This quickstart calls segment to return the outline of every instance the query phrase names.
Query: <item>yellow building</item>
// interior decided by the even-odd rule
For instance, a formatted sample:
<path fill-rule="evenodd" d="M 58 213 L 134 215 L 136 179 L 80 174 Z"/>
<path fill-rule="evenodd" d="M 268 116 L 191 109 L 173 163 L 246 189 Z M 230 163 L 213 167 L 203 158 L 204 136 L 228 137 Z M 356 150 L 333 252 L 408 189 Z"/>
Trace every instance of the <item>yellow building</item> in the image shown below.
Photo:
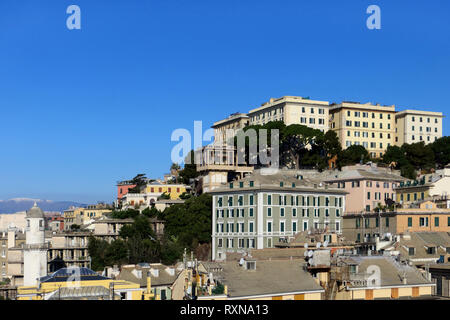
<path fill-rule="evenodd" d="M 140 288 L 139 284 L 121 280 L 115 280 L 101 276 L 87 268 L 75 268 L 63 268 L 50 275 L 40 279 L 38 286 L 19 287 L 17 291 L 17 300 L 149 300 L 153 299 L 154 295 L 150 293 L 151 285 L 151 281 L 149 277 L 148 282 L 148 288 Z"/>
<path fill-rule="evenodd" d="M 165 193 L 170 195 L 170 199 L 173 200 L 179 199 L 179 196 L 187 191 L 186 186 L 187 185 L 179 184 L 169 184 L 151 183 L 146 186 L 145 191 L 146 194 L 152 194 L 156 193 L 161 194 Z"/>
<path fill-rule="evenodd" d="M 99 208 L 94 205 L 84 208 L 80 207 L 72 207 L 69 209 L 64 211 L 64 230 L 70 230 L 71 225 L 75 224 L 82 225 L 87 223 L 96 218 L 102 217 L 106 213 L 113 212 L 109 209 L 105 208 Z"/>
<path fill-rule="evenodd" d="M 374 105 L 370 103 L 362 104 L 355 102 L 341 102 L 343 103 L 330 105 L 330 129 L 335 131 L 338 137 L 342 147 L 344 149 L 352 145 L 360 145 L 366 148 L 371 156 L 375 158 L 382 157 L 387 147 L 395 144 L 395 105 L 390 106 Z"/>
<path fill-rule="evenodd" d="M 421 274 L 421 271 L 407 264 L 401 264 L 395 261 L 394 257 L 378 256 L 352 256 L 341 260 L 340 266 L 333 271 L 332 276 L 332 281 L 334 281 L 336 290 L 332 290 L 331 295 L 332 300 L 381 300 L 427 298 L 431 297 L 435 284 L 426 278 L 426 274 Z"/>

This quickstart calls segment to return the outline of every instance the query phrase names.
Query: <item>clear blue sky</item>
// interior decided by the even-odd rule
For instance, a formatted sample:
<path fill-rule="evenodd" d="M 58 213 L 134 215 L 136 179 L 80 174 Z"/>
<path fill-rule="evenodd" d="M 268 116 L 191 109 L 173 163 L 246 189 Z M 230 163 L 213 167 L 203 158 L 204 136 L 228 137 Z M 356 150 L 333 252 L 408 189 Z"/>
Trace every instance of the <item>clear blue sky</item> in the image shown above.
<path fill-rule="evenodd" d="M 272 97 L 298 95 L 335 102 L 350 100 L 396 105 L 398 109 L 412 108 L 443 112 L 449 117 L 450 67 L 450 4 L 449 0 L 411 1 L 356 1 L 205 0 L 102 1 L 82 0 L 1 0 L 0 5 L 0 103 L 1 112 L 0 198 L 25 197 L 92 202 L 99 200 L 112 201 L 116 193 L 115 182 L 144 172 L 150 177 L 161 177 L 170 167 L 170 152 L 175 143 L 169 139 L 175 128 L 193 129 L 193 120 L 202 120 L 206 127 L 236 111 L 245 112 Z M 381 7 L 381 30 L 366 29 L 366 9 L 372 3 Z M 81 30 L 68 30 L 66 9 L 71 3 L 81 7 Z M 449 121 L 444 119 L 444 135 L 450 135 Z"/>

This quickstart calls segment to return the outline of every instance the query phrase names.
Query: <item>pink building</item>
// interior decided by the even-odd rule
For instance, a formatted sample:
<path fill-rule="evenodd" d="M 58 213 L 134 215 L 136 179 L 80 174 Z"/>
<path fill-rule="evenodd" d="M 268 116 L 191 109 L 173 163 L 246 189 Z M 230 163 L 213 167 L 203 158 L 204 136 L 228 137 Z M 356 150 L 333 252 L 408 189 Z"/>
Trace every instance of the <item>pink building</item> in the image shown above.
<path fill-rule="evenodd" d="M 332 176 L 325 179 L 324 182 L 338 188 L 345 189 L 348 193 L 346 196 L 346 204 L 345 213 L 353 213 L 365 211 L 371 211 L 379 205 L 385 205 L 388 199 L 395 201 L 395 186 L 401 182 L 407 180 L 396 173 L 387 168 L 380 168 L 373 165 L 355 165 L 342 168 L 342 171 L 335 171 Z"/>
<path fill-rule="evenodd" d="M 129 181 L 121 181 L 117 183 L 117 189 L 118 187 L 117 194 L 117 199 L 120 203 L 121 198 L 128 193 L 129 189 L 134 188 L 136 185 L 137 184 L 133 184 Z"/>

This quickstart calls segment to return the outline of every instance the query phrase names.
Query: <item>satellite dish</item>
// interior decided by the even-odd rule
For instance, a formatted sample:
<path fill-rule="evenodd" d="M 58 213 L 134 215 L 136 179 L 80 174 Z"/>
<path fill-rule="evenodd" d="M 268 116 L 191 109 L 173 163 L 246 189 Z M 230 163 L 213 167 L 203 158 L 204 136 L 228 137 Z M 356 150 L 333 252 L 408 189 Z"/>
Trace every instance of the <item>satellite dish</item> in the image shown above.
<path fill-rule="evenodd" d="M 316 248 L 320 248 L 321 244 L 319 241 L 316 245 Z"/>
<path fill-rule="evenodd" d="M 305 249 L 309 248 L 308 247 L 308 243 L 305 243 L 304 246 Z"/>
<path fill-rule="evenodd" d="M 323 243 L 323 247 L 327 247 L 328 245 L 328 241 L 326 241 Z"/>
<path fill-rule="evenodd" d="M 309 250 L 308 253 L 308 257 L 312 257 L 313 255 L 313 251 Z"/>

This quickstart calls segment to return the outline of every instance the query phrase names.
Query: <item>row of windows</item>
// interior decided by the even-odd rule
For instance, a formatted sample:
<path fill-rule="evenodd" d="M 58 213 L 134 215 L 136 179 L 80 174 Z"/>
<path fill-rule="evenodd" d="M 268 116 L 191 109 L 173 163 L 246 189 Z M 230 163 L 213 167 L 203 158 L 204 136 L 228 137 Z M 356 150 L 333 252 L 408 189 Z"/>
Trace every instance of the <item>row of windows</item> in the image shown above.
<path fill-rule="evenodd" d="M 368 122 L 364 122 L 356 121 L 346 120 L 346 126 L 349 127 L 353 127 L 351 126 L 358 127 L 369 128 L 369 124 Z M 371 123 L 371 128 L 374 129 L 375 129 L 376 126 L 374 122 Z M 391 127 L 390 123 L 388 123 L 386 128 L 390 131 Z M 379 129 L 383 129 L 383 123 L 379 123 Z"/>
<path fill-rule="evenodd" d="M 411 122 L 415 122 L 415 116 L 412 116 L 411 120 L 413 121 Z M 421 117 L 419 117 L 419 122 L 423 122 L 423 118 Z M 430 123 L 431 121 L 431 119 L 429 118 L 427 118 L 427 123 Z M 435 124 L 439 123 L 438 122 L 438 120 L 436 117 L 435 119 Z"/>
<path fill-rule="evenodd" d="M 329 207 L 331 204 L 330 198 L 325 196 L 324 201 L 321 201 L 321 197 L 311 196 L 289 196 L 290 203 L 287 195 L 278 195 L 278 205 L 288 205 L 289 202 L 291 206 L 300 206 L 298 205 L 307 206 L 324 206 Z M 335 197 L 334 206 L 337 207 L 342 207 L 342 197 Z M 244 195 L 239 195 L 237 201 L 237 206 L 244 206 Z M 250 194 L 248 197 L 248 204 L 251 206 L 255 204 L 254 195 Z M 224 206 L 224 197 L 219 197 L 217 203 L 219 208 Z M 277 195 L 267 195 L 267 204 L 272 206 L 272 199 Z M 227 202 L 228 206 L 233 207 L 233 196 L 228 196 Z M 279 186 L 283 187 L 283 183 L 281 181 Z M 292 186 L 295 187 L 295 185 Z"/>
<path fill-rule="evenodd" d="M 418 222 L 419 227 L 428 227 L 429 225 L 429 218 L 427 217 L 420 217 L 419 220 L 419 224 Z M 434 217 L 434 225 L 435 227 L 439 227 L 440 225 L 440 218 L 438 217 Z M 412 217 L 408 217 L 408 227 L 413 227 L 413 219 Z M 447 217 L 447 226 L 450 227 L 450 217 Z"/>
<path fill-rule="evenodd" d="M 432 128 L 430 127 L 426 127 L 426 132 L 430 132 L 430 133 L 432 132 Z M 423 131 L 423 127 L 421 125 L 419 128 L 420 133 L 421 132 Z M 435 131 L 436 134 L 438 132 L 438 128 L 436 127 L 434 131 Z M 415 126 L 412 126 L 412 131 L 415 131 Z"/>
<path fill-rule="evenodd" d="M 361 133 L 363 138 L 367 138 L 369 137 L 369 133 L 364 131 L 354 131 L 354 137 L 361 137 Z M 379 138 L 382 139 L 384 138 L 383 133 L 379 133 Z M 347 136 L 350 137 L 351 137 L 351 131 L 347 131 Z M 391 139 L 391 135 L 389 132 L 387 135 L 387 139 Z M 373 138 L 375 138 L 375 134 L 373 131 L 371 134 L 372 139 Z"/>
<path fill-rule="evenodd" d="M 412 135 L 411 138 L 414 142 L 415 140 L 415 135 Z M 423 141 L 423 137 L 421 136 L 419 136 L 419 140 L 422 141 Z M 427 136 L 427 141 L 430 141 L 430 136 Z M 437 137 L 434 137 L 435 142 L 437 139 Z"/>
<path fill-rule="evenodd" d="M 217 241 L 217 247 L 220 248 L 224 248 L 224 245 L 226 245 L 226 248 L 230 248 L 231 249 L 235 248 L 235 245 L 237 243 L 237 248 L 255 248 L 255 239 L 253 238 L 244 239 L 242 238 L 238 238 L 236 243 L 235 239 L 231 238 L 227 239 L 223 239 L 219 238 Z"/>
<path fill-rule="evenodd" d="M 254 225 L 254 221 L 250 221 L 247 226 L 247 231 L 245 228 L 245 223 L 241 222 L 237 223 L 228 222 L 230 223 L 218 223 L 216 226 L 216 233 L 244 233 L 246 232 L 251 233 L 255 233 Z M 275 231 L 282 232 L 293 232 L 295 233 L 299 231 L 297 221 L 291 221 L 291 230 L 287 230 L 286 221 L 279 221 L 278 230 L 274 230 L 274 225 L 273 221 L 266 221 L 266 232 L 271 233 Z M 324 228 L 329 228 L 333 222 L 327 221 L 322 222 L 314 221 L 312 225 L 315 229 Z M 340 221 L 335 221 L 334 223 L 335 231 L 340 231 Z M 308 230 L 309 221 L 303 221 L 303 231 Z"/>
<path fill-rule="evenodd" d="M 306 124 L 308 123 L 308 119 L 305 117 L 300 117 L 300 123 L 302 124 Z M 318 120 L 318 124 L 320 125 L 324 125 L 325 124 L 325 120 L 323 118 L 319 118 Z M 309 124 L 314 124 L 316 123 L 316 119 L 314 118 L 309 118 Z"/>
<path fill-rule="evenodd" d="M 369 113 L 367 112 L 354 111 L 353 115 L 355 116 L 353 117 L 358 117 L 369 118 Z M 372 119 L 374 119 L 376 118 L 375 113 L 372 112 L 371 115 Z M 387 115 L 387 119 L 391 120 L 391 114 L 388 113 Z M 379 115 L 379 119 L 383 119 L 383 113 L 380 113 Z M 351 111 L 347 111 L 347 116 L 350 117 L 351 115 Z"/>
<path fill-rule="evenodd" d="M 406 197 L 405 196 L 402 192 L 402 194 L 400 194 L 400 200 L 403 201 L 406 199 L 406 201 L 411 201 L 411 195 L 415 201 L 419 200 L 419 194 L 420 196 L 420 200 L 424 200 L 425 198 L 425 196 L 424 192 L 419 193 L 415 193 L 411 194 L 410 193 L 406 194 Z"/>
<path fill-rule="evenodd" d="M 381 184 L 379 181 L 366 181 L 366 187 L 373 187 L 375 184 L 376 188 L 380 188 Z M 396 187 L 396 183 L 383 182 L 383 187 L 387 189 L 387 187 L 388 189 L 391 185 L 393 189 Z M 354 188 L 356 187 L 359 188 L 361 184 L 361 181 L 357 180 L 358 181 L 351 181 L 351 187 Z M 337 185 L 338 188 L 345 188 L 346 184 L 346 182 L 338 182 Z"/>
<path fill-rule="evenodd" d="M 374 200 L 381 200 L 381 192 L 374 192 Z M 388 193 L 384 193 L 384 200 L 390 199 L 394 199 L 394 193 L 391 194 L 391 198 L 390 196 L 389 198 L 390 194 Z M 371 192 L 367 192 L 367 200 L 371 200 Z"/>
<path fill-rule="evenodd" d="M 361 143 L 362 142 L 357 141 L 351 142 L 353 141 L 346 141 L 346 147 L 350 147 L 352 144 L 355 145 L 361 145 L 365 148 L 367 149 L 369 147 L 369 143 L 365 141 Z M 377 148 L 377 144 L 375 142 L 371 142 L 370 144 L 370 148 Z M 379 148 L 382 149 L 383 149 L 383 144 L 381 141 L 379 144 Z M 389 143 L 387 143 L 387 147 L 389 147 L 392 145 Z M 380 156 L 382 156 L 382 153 L 380 153 Z"/>
<path fill-rule="evenodd" d="M 371 219 L 364 219 L 364 227 L 367 228 L 373 227 L 371 221 Z M 355 221 L 355 226 L 356 228 L 360 228 L 362 225 L 362 218 L 356 218 Z M 379 217 L 375 217 L 377 218 L 373 219 L 375 222 L 375 227 L 379 227 L 379 223 L 380 223 Z M 389 227 L 389 218 L 387 217 L 384 218 L 385 222 L 384 225 L 386 226 L 384 227 Z"/>
<path fill-rule="evenodd" d="M 217 210 L 216 215 L 217 219 L 224 218 L 245 218 L 245 209 L 227 209 L 225 210 Z M 302 208 L 301 211 L 302 217 L 309 217 L 313 215 L 315 217 L 320 217 L 322 212 L 326 218 L 330 216 L 330 210 L 327 208 L 323 209 L 315 208 Z M 286 217 L 286 208 L 280 208 L 280 217 Z M 292 208 L 291 213 L 293 217 L 297 217 L 297 212 L 301 212 L 296 208 Z M 268 207 L 266 210 L 267 217 L 272 217 L 272 208 Z M 254 208 L 249 208 L 248 213 L 248 217 L 254 217 Z M 335 209 L 335 216 L 340 218 L 340 209 Z"/>

